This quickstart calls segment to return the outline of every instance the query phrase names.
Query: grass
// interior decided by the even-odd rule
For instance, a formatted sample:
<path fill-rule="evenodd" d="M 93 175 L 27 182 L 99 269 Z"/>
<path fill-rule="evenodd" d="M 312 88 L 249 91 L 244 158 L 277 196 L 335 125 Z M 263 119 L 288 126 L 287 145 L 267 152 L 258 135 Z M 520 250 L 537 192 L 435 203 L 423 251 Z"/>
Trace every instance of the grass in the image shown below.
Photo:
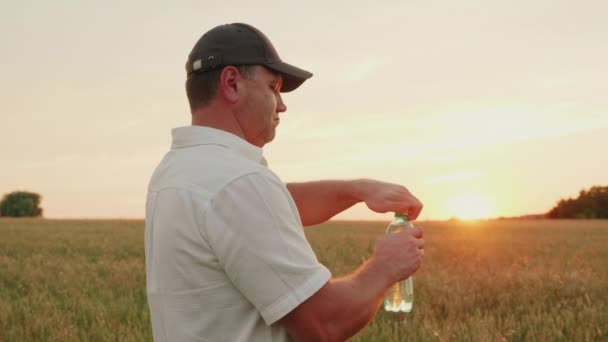
<path fill-rule="evenodd" d="M 608 221 L 505 221 L 457 222 L 420 222 L 425 231 L 426 249 L 424 264 L 416 275 L 414 313 L 407 315 L 398 315 L 380 312 L 369 326 L 359 333 L 353 341 L 608 341 Z M 151 341 L 149 314 L 146 300 L 142 221 L 96 221 L 17 219 L 1 219 L 0 224 L 0 341 Z M 335 222 L 308 228 L 306 233 L 320 261 L 330 268 L 335 277 L 349 273 L 373 252 L 374 241 L 383 234 L 384 223 L 353 222 Z"/>

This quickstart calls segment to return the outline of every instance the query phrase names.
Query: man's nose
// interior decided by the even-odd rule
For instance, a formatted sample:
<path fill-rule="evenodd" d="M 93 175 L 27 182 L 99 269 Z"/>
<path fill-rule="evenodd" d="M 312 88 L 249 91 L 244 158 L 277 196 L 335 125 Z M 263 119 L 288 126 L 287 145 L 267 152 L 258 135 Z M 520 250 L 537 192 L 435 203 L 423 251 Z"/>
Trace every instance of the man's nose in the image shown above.
<path fill-rule="evenodd" d="M 278 94 L 277 97 L 277 109 L 276 107 L 277 112 L 284 112 L 288 109 L 287 108 L 280 94 Z"/>

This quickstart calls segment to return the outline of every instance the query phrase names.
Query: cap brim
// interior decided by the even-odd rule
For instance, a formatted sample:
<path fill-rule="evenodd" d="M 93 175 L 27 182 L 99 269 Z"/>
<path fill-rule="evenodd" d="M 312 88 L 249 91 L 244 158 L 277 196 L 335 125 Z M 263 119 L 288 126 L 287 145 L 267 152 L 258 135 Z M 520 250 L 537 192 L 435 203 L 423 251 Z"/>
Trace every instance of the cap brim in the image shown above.
<path fill-rule="evenodd" d="M 263 64 L 270 69 L 280 73 L 282 76 L 282 83 L 281 92 L 289 92 L 294 90 L 304 83 L 304 81 L 312 77 L 314 75 L 307 71 L 286 63 L 284 62 L 276 62 L 278 63 L 267 64 Z"/>

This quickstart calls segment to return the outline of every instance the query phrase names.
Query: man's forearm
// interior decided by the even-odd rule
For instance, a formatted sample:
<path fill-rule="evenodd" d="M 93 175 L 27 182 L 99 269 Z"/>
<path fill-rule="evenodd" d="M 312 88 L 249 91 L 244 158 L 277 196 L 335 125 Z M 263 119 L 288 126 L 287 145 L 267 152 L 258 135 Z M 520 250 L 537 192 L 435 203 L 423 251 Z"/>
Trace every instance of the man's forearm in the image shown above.
<path fill-rule="evenodd" d="M 295 202 L 299 212 L 303 225 L 306 226 L 323 223 L 332 217 L 361 201 L 360 193 L 365 187 L 366 180 L 327 180 L 325 181 L 320 181 L 297 183 L 288 183 L 287 187 Z"/>
<path fill-rule="evenodd" d="M 370 261 L 367 262 L 361 266 L 357 272 L 348 277 L 335 280 L 332 284 L 334 296 L 338 296 L 342 302 L 340 306 L 334 307 L 328 320 L 330 340 L 337 341 L 344 341 L 353 336 L 369 324 L 375 315 L 382 303 L 389 285 L 383 279 L 379 279 L 380 272 L 374 271 Z"/>
<path fill-rule="evenodd" d="M 289 314 L 284 321 L 291 336 L 296 341 L 344 341 L 354 335 L 363 328 L 371 321 L 381 304 L 387 290 L 391 283 L 378 269 L 381 265 L 370 258 L 352 274 L 343 278 L 333 279 L 324 286 L 312 297 L 307 301 L 306 306 Z M 307 322 L 299 325 L 298 322 Z"/>

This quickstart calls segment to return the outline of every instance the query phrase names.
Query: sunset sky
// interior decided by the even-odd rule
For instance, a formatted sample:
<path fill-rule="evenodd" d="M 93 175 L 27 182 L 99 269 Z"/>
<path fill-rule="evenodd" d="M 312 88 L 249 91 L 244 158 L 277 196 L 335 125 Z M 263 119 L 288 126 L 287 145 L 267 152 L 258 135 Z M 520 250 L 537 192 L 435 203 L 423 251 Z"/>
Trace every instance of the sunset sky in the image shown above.
<path fill-rule="evenodd" d="M 143 218 L 148 178 L 170 145 L 170 129 L 191 123 L 184 89 L 186 57 L 197 39 L 207 30 L 222 23 L 245 22 L 258 27 L 271 39 L 283 60 L 313 72 L 315 76 L 294 92 L 283 96 L 289 111 L 283 114 L 275 141 L 264 148 L 270 167 L 285 181 L 372 178 L 406 185 L 425 205 L 421 219 L 510 216 L 546 212 L 561 198 L 576 196 L 581 189 L 608 183 L 608 1 L 593 1 L 367 1 L 247 2 L 225 1 L 29 1 L 3 0 L 0 4 L 0 121 L 0 195 L 22 188 L 42 194 L 46 218 Z M 373 213 L 360 204 L 337 217 L 343 219 L 387 219 L 388 215 Z"/>

